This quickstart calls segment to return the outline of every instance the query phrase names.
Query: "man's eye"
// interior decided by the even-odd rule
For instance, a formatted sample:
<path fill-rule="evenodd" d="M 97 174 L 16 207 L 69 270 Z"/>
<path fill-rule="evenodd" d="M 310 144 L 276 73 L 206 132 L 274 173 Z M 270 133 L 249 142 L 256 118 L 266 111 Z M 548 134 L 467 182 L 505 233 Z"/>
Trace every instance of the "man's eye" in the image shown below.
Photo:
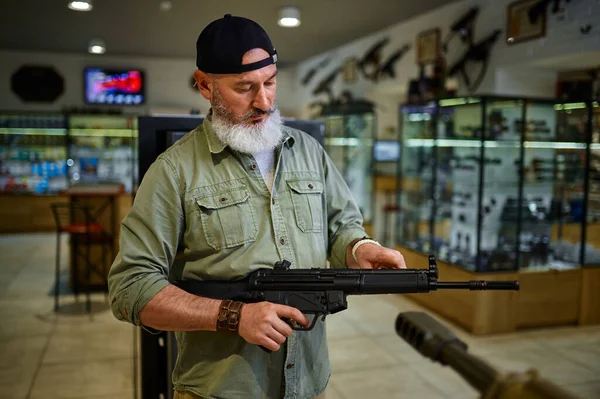
<path fill-rule="evenodd" d="M 251 88 L 249 87 L 247 88 L 240 88 L 236 90 L 240 93 L 245 93 L 250 92 Z"/>
<path fill-rule="evenodd" d="M 276 83 L 273 81 L 269 81 L 271 82 L 267 82 L 266 81 L 265 86 L 272 86 Z"/>

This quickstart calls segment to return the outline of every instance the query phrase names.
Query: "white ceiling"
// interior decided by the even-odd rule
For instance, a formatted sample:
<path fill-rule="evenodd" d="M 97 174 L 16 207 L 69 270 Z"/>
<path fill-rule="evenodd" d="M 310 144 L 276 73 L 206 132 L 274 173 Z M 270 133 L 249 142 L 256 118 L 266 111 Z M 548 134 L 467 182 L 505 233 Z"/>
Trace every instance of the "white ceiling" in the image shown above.
<path fill-rule="evenodd" d="M 78 12 L 67 9 L 68 0 L 1 0 L 0 5 L 0 49 L 80 53 L 85 53 L 89 42 L 93 37 L 105 40 L 108 55 L 142 56 L 180 58 L 195 58 L 195 40 L 205 25 L 227 13 L 248 17 L 260 23 L 268 32 L 278 51 L 281 65 L 293 64 L 394 24 L 454 1 L 450 0 L 220 0 L 172 0 L 172 9 L 166 13 L 160 10 L 160 0 L 95 0 L 93 12 Z M 282 28 L 276 24 L 279 6 L 294 4 L 301 8 L 302 24 L 297 28 Z"/>

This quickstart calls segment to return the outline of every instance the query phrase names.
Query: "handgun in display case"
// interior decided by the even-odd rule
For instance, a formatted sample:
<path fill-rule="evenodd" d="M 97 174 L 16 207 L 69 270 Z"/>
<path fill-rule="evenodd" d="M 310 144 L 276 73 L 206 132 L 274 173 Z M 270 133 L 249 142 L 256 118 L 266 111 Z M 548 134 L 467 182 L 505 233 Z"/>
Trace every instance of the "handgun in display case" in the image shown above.
<path fill-rule="evenodd" d="M 397 219 L 398 244 L 422 252 L 435 254 L 438 259 L 477 272 L 526 269 L 530 270 L 569 269 L 586 263 L 585 259 L 600 259 L 600 245 L 591 243 L 587 231 L 593 228 L 591 216 L 599 213 L 595 203 L 592 165 L 594 144 L 589 142 L 592 133 L 587 122 L 598 103 L 565 104 L 555 100 L 481 96 L 474 97 L 439 99 L 426 104 L 401 106 L 400 115 L 402 159 L 399 170 L 400 191 L 397 199 L 401 212 Z"/>

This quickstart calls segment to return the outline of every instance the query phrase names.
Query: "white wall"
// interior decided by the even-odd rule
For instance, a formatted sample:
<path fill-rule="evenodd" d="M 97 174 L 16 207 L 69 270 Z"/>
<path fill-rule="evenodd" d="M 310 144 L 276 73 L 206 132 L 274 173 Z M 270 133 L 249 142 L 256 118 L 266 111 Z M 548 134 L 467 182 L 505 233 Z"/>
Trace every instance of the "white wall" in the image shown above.
<path fill-rule="evenodd" d="M 554 95 L 554 91 L 557 68 L 553 68 L 552 62 L 548 62 L 542 67 L 533 67 L 540 64 L 540 60 L 596 52 L 600 50 L 600 30 L 596 22 L 600 17 L 600 0 L 573 0 L 565 6 L 565 12 L 561 18 L 548 12 L 546 38 L 510 45 L 506 44 L 506 8 L 514 0 L 463 0 L 432 11 L 408 21 L 403 22 L 304 61 L 297 66 L 296 90 L 300 106 L 299 113 L 303 118 L 311 115 L 306 105 L 316 100 L 326 100 L 325 96 L 314 97 L 311 93 L 317 83 L 333 69 L 343 64 L 347 57 L 360 57 L 379 39 L 389 37 L 390 41 L 383 51 L 383 60 L 407 42 L 413 47 L 396 65 L 396 79 L 387 78 L 376 84 L 360 77 L 358 83 L 344 84 L 339 76 L 332 87 L 336 96 L 343 90 L 350 90 L 355 96 L 369 98 L 381 106 L 377 109 L 379 121 L 386 120 L 379 124 L 378 136 L 385 138 L 388 121 L 398 120 L 386 114 L 391 110 L 397 116 L 397 106 L 406 99 L 408 80 L 418 78 L 415 43 L 418 33 L 431 28 L 440 28 L 443 41 L 447 36 L 451 25 L 471 7 L 477 5 L 479 9 L 474 36 L 475 42 L 496 29 L 504 31 L 494 46 L 485 78 L 476 93 L 516 95 L 526 95 L 540 97 L 550 97 Z M 313 67 L 328 56 L 333 60 L 305 87 L 299 80 Z M 450 66 L 460 57 L 465 49 L 456 36 L 450 46 L 447 61 Z M 584 36 L 578 29 L 585 24 L 593 25 L 590 33 Z M 460 87 L 459 94 L 466 94 L 464 88 Z M 577 67 L 576 63 L 570 67 Z"/>
<path fill-rule="evenodd" d="M 8 110 L 21 111 L 26 110 L 57 111 L 64 107 L 85 107 L 83 96 L 83 67 L 91 66 L 141 68 L 145 71 L 147 102 L 145 106 L 124 108 L 126 112 L 143 113 L 189 113 L 192 108 L 199 108 L 204 115 L 208 110 L 210 105 L 197 90 L 193 90 L 189 85 L 189 81 L 196 67 L 194 59 L 169 59 L 134 57 L 96 56 L 85 54 L 38 53 L 0 50 L 0 110 Z M 65 82 L 64 93 L 53 104 L 38 104 L 24 103 L 10 90 L 10 78 L 22 65 L 52 65 L 63 77 Z M 278 102 L 284 116 L 295 116 L 296 105 L 293 84 L 296 72 L 292 69 L 280 69 L 278 76 Z M 95 108 L 101 108 L 101 106 L 89 106 Z"/>

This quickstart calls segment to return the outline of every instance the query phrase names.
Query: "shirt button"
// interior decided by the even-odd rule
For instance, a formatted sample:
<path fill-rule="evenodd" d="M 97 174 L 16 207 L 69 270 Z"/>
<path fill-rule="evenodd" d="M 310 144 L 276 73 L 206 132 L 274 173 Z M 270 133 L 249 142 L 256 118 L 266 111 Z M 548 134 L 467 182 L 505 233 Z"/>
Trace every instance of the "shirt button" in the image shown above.
<path fill-rule="evenodd" d="M 221 197 L 220 200 L 222 202 L 224 202 L 228 199 L 225 197 Z"/>
<path fill-rule="evenodd" d="M 281 245 L 285 245 L 285 241 L 282 237 L 282 239 L 279 240 L 281 241 L 279 241 Z"/>
<path fill-rule="evenodd" d="M 308 187 L 309 189 L 313 189 L 313 185 L 311 184 L 309 184 Z"/>
<path fill-rule="evenodd" d="M 277 202 L 276 201 L 275 199 L 272 199 L 272 203 L 273 205 Z"/>
<path fill-rule="evenodd" d="M 258 167 L 257 166 L 256 164 L 252 164 L 251 167 L 252 170 L 254 170 Z"/>
<path fill-rule="evenodd" d="M 294 364 L 287 364 L 286 368 L 289 369 L 293 368 L 294 366 Z"/>

